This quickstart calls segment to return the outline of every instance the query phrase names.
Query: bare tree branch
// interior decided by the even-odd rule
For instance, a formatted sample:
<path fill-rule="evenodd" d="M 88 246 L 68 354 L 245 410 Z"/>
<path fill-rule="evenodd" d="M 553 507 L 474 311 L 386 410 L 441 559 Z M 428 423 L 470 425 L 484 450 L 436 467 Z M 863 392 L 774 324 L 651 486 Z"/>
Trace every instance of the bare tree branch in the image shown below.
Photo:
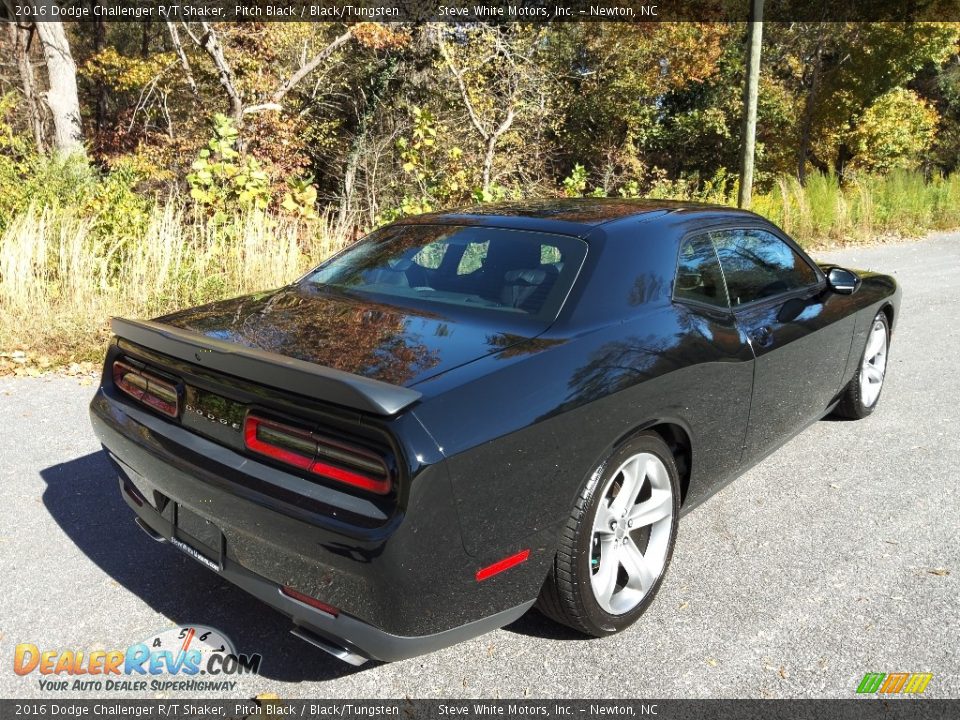
<path fill-rule="evenodd" d="M 309 61 L 301 66 L 273 95 L 271 99 L 274 103 L 278 103 L 298 84 L 321 64 L 329 56 L 353 37 L 353 28 L 351 28 L 335 39 Z"/>
<path fill-rule="evenodd" d="M 43 121 L 37 96 L 35 75 L 29 56 L 29 48 L 33 32 L 31 28 L 11 22 L 9 29 L 14 55 L 18 68 L 21 83 L 21 90 L 24 96 L 30 125 L 36 147 L 42 153 L 45 148 L 45 141 L 43 127 Z"/>
<path fill-rule="evenodd" d="M 167 21 L 166 23 L 171 40 L 182 67 L 184 71 L 186 80 L 194 97 L 199 97 L 198 88 L 193 76 L 190 65 L 182 44 L 176 25 L 172 21 Z"/>
<path fill-rule="evenodd" d="M 489 139 L 490 133 L 483 125 L 471 102 L 462 73 L 456 66 L 450 53 L 442 39 L 438 39 L 438 44 L 441 54 L 454 77 L 460 91 L 461 96 L 470 118 L 471 122 L 484 141 Z"/>
<path fill-rule="evenodd" d="M 225 57 L 217 35 L 212 26 L 203 20 L 200 24 L 202 31 L 202 35 L 198 43 L 205 51 L 212 60 L 217 69 L 220 82 L 228 96 L 230 104 L 230 114 L 237 123 L 241 122 L 243 114 L 243 101 L 240 93 L 236 86 L 231 68 Z M 192 38 L 197 41 L 196 37 L 190 32 Z"/>

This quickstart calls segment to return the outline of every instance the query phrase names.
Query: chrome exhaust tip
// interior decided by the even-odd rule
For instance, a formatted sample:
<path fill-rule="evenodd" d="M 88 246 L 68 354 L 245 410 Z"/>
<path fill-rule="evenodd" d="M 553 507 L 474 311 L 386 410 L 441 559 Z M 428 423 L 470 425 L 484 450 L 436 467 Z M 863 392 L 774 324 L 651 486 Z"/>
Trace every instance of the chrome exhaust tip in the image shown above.
<path fill-rule="evenodd" d="M 358 667 L 363 665 L 370 659 L 343 647 L 331 642 L 311 631 L 300 626 L 296 626 L 291 630 L 291 634 L 341 660 L 353 666 Z"/>
<path fill-rule="evenodd" d="M 138 527 L 153 540 L 160 543 L 164 543 L 167 541 L 165 537 L 158 533 L 139 517 L 135 517 L 135 522 Z"/>

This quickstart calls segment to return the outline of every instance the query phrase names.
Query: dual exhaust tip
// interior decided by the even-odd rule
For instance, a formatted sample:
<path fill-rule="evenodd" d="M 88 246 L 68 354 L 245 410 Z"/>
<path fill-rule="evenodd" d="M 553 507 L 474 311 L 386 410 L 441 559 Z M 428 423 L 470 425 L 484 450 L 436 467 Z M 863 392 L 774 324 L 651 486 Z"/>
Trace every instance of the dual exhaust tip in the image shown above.
<path fill-rule="evenodd" d="M 291 630 L 291 634 L 331 655 L 336 658 L 355 667 L 360 667 L 370 659 L 347 648 L 334 643 L 301 626 L 296 626 Z"/>

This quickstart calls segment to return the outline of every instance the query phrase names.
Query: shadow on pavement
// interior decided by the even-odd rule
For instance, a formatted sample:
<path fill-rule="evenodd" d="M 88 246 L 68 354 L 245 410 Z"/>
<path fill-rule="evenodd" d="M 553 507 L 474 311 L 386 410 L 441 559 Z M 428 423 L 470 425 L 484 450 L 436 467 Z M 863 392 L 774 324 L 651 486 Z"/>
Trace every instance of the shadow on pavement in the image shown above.
<path fill-rule="evenodd" d="M 531 609 L 523 616 L 503 629 L 510 632 L 545 639 L 569 641 L 589 641 L 593 639 L 566 626 L 558 624 L 535 609 Z"/>
<path fill-rule="evenodd" d="M 73 543 L 118 584 L 135 594 L 153 609 L 179 625 L 196 624 L 212 626 L 226 634 L 241 653 L 262 653 L 261 675 L 267 678 L 289 682 L 330 680 L 376 666 L 372 661 L 361 668 L 349 666 L 289 634 L 291 622 L 284 616 L 227 582 L 170 546 L 156 543 L 135 526 L 133 514 L 121 498 L 115 471 L 102 450 L 46 469 L 40 473 L 47 485 L 43 498 L 44 506 Z M 130 638 L 131 644 L 144 638 Z"/>

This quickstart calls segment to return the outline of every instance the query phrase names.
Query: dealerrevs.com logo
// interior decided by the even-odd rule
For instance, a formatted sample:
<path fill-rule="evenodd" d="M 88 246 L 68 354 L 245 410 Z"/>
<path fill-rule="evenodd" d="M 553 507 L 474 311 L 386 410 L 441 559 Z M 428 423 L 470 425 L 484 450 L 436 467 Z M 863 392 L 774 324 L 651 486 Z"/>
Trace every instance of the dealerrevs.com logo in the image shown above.
<path fill-rule="evenodd" d="M 125 649 L 104 650 L 42 649 L 33 643 L 21 643 L 16 646 L 14 657 L 14 672 L 21 676 L 37 676 L 39 689 L 45 692 L 86 691 L 233 691 L 238 683 L 235 677 L 258 674 L 262 658 L 261 654 L 238 654 L 229 639 L 217 630 L 203 626 L 182 626 L 163 631 Z"/>

